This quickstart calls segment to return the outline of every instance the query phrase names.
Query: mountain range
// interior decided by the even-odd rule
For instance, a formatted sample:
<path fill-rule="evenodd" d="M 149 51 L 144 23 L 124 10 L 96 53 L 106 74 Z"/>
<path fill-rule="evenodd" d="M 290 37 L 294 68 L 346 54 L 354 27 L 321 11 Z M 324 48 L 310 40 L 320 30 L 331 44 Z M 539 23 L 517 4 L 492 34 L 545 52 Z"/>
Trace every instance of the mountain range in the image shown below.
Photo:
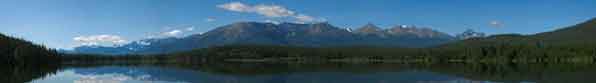
<path fill-rule="evenodd" d="M 75 47 L 71 53 L 106 54 L 114 55 L 131 54 L 147 54 L 166 53 L 191 50 L 193 49 L 227 45 L 272 45 L 289 46 L 312 47 L 335 47 L 358 46 L 393 47 L 398 47 L 417 48 L 434 46 L 450 42 L 457 39 L 448 34 L 427 28 L 421 28 L 413 26 L 397 26 L 385 29 L 369 23 L 355 30 L 348 28 L 340 28 L 325 22 L 321 23 L 304 24 L 290 23 L 279 23 L 279 24 L 255 22 L 238 22 L 232 24 L 221 26 L 202 34 L 197 34 L 179 38 L 169 37 L 171 38 L 146 39 L 137 41 L 127 44 L 113 47 L 97 46 L 85 46 Z"/>

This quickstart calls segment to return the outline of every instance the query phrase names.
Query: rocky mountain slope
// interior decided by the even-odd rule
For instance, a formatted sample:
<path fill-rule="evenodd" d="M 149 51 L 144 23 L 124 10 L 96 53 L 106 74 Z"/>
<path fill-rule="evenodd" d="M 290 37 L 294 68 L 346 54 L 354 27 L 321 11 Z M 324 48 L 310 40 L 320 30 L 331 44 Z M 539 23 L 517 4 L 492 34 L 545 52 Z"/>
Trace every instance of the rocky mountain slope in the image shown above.
<path fill-rule="evenodd" d="M 84 46 L 75 48 L 75 53 L 88 53 L 111 54 L 127 54 L 132 53 L 136 54 L 157 53 L 164 53 L 189 50 L 199 48 L 203 48 L 215 46 L 244 44 L 253 45 L 273 45 L 290 46 L 313 47 L 332 47 L 355 46 L 371 46 L 394 47 L 428 47 L 446 43 L 455 39 L 455 38 L 445 33 L 436 31 L 428 28 L 421 28 L 410 26 L 397 26 L 392 28 L 384 29 L 378 27 L 372 24 L 368 24 L 355 30 L 340 28 L 327 23 L 300 24 L 292 23 L 282 23 L 278 24 L 253 22 L 238 22 L 235 23 L 219 27 L 203 34 L 198 34 L 180 38 L 147 39 L 134 42 L 125 45 L 113 47 Z"/>

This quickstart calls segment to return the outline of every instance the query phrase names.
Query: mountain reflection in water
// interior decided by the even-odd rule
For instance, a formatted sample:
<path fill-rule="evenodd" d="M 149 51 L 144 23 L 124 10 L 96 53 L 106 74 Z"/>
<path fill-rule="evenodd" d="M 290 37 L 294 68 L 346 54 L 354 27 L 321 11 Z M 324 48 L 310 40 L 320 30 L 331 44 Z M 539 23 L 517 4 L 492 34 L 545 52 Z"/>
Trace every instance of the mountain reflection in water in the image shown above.
<path fill-rule="evenodd" d="M 341 63 L 319 64 L 292 64 L 270 63 L 207 63 L 203 64 L 165 64 L 157 65 L 86 65 L 68 66 L 45 70 L 2 70 L 3 75 L 9 75 L 6 77 L 2 77 L 1 81 L 15 83 L 25 82 L 42 83 L 62 83 L 81 82 L 85 83 L 94 82 L 105 82 L 144 83 L 148 82 L 159 83 L 394 83 L 447 82 L 451 83 L 456 82 L 523 82 L 534 83 L 532 82 L 547 83 L 586 83 L 596 80 L 591 78 L 596 74 L 596 65 L 592 64 L 349 64 Z"/>

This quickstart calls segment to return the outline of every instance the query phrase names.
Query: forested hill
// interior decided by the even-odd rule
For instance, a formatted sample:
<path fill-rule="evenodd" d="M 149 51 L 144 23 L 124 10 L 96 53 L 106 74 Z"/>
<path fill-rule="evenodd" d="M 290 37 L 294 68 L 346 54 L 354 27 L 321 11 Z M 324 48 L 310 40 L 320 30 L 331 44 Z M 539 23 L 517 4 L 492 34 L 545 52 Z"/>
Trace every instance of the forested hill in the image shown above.
<path fill-rule="evenodd" d="M 25 40 L 11 37 L 7 36 L 3 34 L 0 34 L 0 59 L 1 65 L 23 66 L 24 65 L 43 65 L 47 64 L 58 63 L 60 58 L 58 54 L 55 50 L 51 50 L 43 46 L 37 45 Z"/>
<path fill-rule="evenodd" d="M 573 26 L 550 32 L 541 33 L 533 35 L 507 34 L 497 35 L 486 37 L 472 38 L 447 44 L 434 48 L 432 48 L 435 55 L 440 55 L 455 58 L 463 58 L 467 59 L 476 58 L 487 58 L 497 60 L 507 60 L 516 59 L 531 60 L 537 62 L 567 61 L 580 60 L 587 61 L 596 60 L 596 36 L 596 18 L 588 21 Z"/>
<path fill-rule="evenodd" d="M 558 30 L 556 30 L 551 32 L 547 32 L 534 35 L 531 36 L 534 38 L 541 39 L 547 42 L 559 43 L 561 44 L 568 45 L 572 43 L 579 45 L 585 46 L 586 45 L 596 46 L 596 18 L 595 18 L 586 22 L 569 27 Z"/>
<path fill-rule="evenodd" d="M 596 18 L 579 24 L 561 29 L 549 32 L 540 33 L 532 35 L 510 34 L 493 35 L 493 36 L 478 38 L 472 38 L 439 46 L 442 47 L 458 47 L 462 46 L 467 47 L 482 46 L 486 46 L 498 44 L 521 45 L 521 44 L 526 45 L 537 45 L 547 47 L 547 46 L 568 47 L 592 47 L 596 46 Z"/>
<path fill-rule="evenodd" d="M 596 19 L 594 19 L 583 23 L 563 29 L 551 32 L 542 33 L 534 35 L 508 34 L 503 34 L 486 37 L 478 37 L 454 42 L 437 47 L 412 49 L 404 48 L 382 48 L 360 47 L 328 48 L 308 48 L 286 47 L 264 47 L 248 46 L 240 47 L 236 46 L 218 47 L 176 54 L 184 56 L 203 55 L 212 57 L 223 58 L 258 59 L 283 58 L 296 58 L 300 59 L 316 57 L 316 59 L 325 59 L 329 60 L 338 59 L 357 59 L 385 61 L 390 60 L 412 60 L 425 61 L 429 59 L 443 61 L 464 62 L 474 62 L 478 61 L 485 62 L 507 62 L 511 61 L 522 62 L 575 62 L 580 61 L 589 62 L 596 61 L 596 42 L 594 42 L 596 33 Z"/>

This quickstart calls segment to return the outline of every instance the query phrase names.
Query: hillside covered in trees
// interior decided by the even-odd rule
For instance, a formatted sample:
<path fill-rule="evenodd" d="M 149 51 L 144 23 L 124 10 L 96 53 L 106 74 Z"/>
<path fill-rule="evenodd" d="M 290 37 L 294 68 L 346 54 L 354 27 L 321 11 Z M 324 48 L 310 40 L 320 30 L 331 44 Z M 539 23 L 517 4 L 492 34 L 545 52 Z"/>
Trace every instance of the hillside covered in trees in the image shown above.
<path fill-rule="evenodd" d="M 0 53 L 0 59 L 1 65 L 19 66 L 34 65 L 36 66 L 41 65 L 50 65 L 54 63 L 59 63 L 60 56 L 59 55 L 55 50 L 49 49 L 43 46 L 34 44 L 28 41 L 22 39 L 14 38 L 7 36 L 3 34 L 0 34 L 0 46 L 1 44 Z"/>
<path fill-rule="evenodd" d="M 290 47 L 278 46 L 248 46 L 244 45 L 234 46 L 227 46 L 199 49 L 193 51 L 170 54 L 178 57 L 183 60 L 193 57 L 197 57 L 215 59 L 224 59 L 238 61 L 278 61 L 282 60 L 299 61 L 320 60 L 333 61 L 368 61 L 391 62 L 430 62 L 434 61 L 449 62 L 545 62 L 561 63 L 564 62 L 594 62 L 596 59 L 596 37 L 593 37 L 596 30 L 596 18 L 586 22 L 562 29 L 554 31 L 532 35 L 508 34 L 503 34 L 486 37 L 472 38 L 429 48 L 394 48 L 372 47 L 341 47 L 319 48 Z"/>
<path fill-rule="evenodd" d="M 11 37 L 1 34 L 0 35 L 0 75 L 3 75 L 3 78 L 0 78 L 3 82 L 8 83 L 23 83 L 31 80 L 37 78 L 45 76 L 49 74 L 57 72 L 61 63 L 61 58 L 59 54 L 54 50 L 49 49 L 43 46 L 34 44 L 25 40 Z"/>
<path fill-rule="evenodd" d="M 532 35 L 507 34 L 497 35 L 481 38 L 474 38 L 443 45 L 436 48 L 432 48 L 432 51 L 437 52 L 436 55 L 444 56 L 463 59 L 485 58 L 489 58 L 493 61 L 504 60 L 522 61 L 541 62 L 575 61 L 594 61 L 596 54 L 596 37 L 594 37 L 596 30 L 596 19 L 593 19 L 586 22 L 578 24 L 573 26 L 550 32 L 540 33 Z"/>
<path fill-rule="evenodd" d="M 163 63 L 164 62 L 189 62 L 193 63 L 211 61 L 229 61 L 252 62 L 359 62 L 500 62 L 519 62 L 538 63 L 547 62 L 551 63 L 578 62 L 596 62 L 596 38 L 592 37 L 596 31 L 596 18 L 586 22 L 551 32 L 542 33 L 531 35 L 509 34 L 504 34 L 466 39 L 438 46 L 426 48 L 406 48 L 384 47 L 358 46 L 334 47 L 300 47 L 269 45 L 229 45 L 197 49 L 190 51 L 148 55 L 110 56 L 105 56 L 93 54 L 77 54 L 60 57 L 54 50 L 48 50 L 42 46 L 38 46 L 20 39 L 12 38 L 2 35 L 2 39 L 1 43 L 6 46 L 0 50 L 3 55 L 1 61 L 15 65 L 46 63 L 52 63 L 52 60 L 59 60 L 74 64 L 79 63 L 87 63 L 97 61 L 112 63 L 117 62 Z"/>

